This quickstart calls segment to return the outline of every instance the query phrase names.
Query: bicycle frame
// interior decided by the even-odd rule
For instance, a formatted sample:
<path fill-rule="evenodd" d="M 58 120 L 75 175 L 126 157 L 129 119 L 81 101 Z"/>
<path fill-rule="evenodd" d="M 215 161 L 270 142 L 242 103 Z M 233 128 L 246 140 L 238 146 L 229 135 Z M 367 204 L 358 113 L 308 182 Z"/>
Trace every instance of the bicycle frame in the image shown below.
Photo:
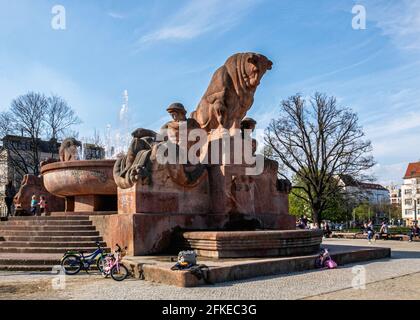
<path fill-rule="evenodd" d="M 81 252 L 79 253 L 82 259 L 82 262 L 85 263 L 87 262 L 89 265 L 90 268 L 90 265 L 96 262 L 96 257 L 103 254 L 103 250 L 101 248 L 97 248 L 93 253 L 89 254 L 86 256 Z"/>
<path fill-rule="evenodd" d="M 111 270 L 115 265 L 119 273 L 120 269 L 120 266 L 121 256 L 119 253 L 114 253 L 116 254 L 110 255 L 106 258 L 109 258 L 108 261 L 109 264 L 107 265 L 106 270 L 103 271 L 108 274 L 109 274 Z"/>
<path fill-rule="evenodd" d="M 63 260 L 66 256 L 71 255 L 76 255 L 80 257 L 80 261 L 82 262 L 82 269 L 83 269 L 87 270 L 92 264 L 96 263 L 97 258 L 100 254 L 100 256 L 104 256 L 104 252 L 103 248 L 99 247 L 93 252 L 85 256 L 83 252 L 77 251 L 67 251 L 64 255 L 62 259 Z M 87 266 L 85 265 L 88 264 Z"/>

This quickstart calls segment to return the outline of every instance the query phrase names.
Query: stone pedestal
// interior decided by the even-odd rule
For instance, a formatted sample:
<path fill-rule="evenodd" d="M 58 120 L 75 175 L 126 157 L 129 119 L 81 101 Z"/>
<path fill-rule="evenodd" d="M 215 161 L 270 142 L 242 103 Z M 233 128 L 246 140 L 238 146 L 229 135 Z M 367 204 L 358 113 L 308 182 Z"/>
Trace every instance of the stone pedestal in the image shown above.
<path fill-rule="evenodd" d="M 116 160 L 84 160 L 82 161 L 55 162 L 41 166 L 41 171 L 44 181 L 46 189 L 51 193 L 60 197 L 65 198 L 66 203 L 65 210 L 69 212 L 117 211 L 117 187 L 114 181 L 113 174 L 113 167 Z M 57 212 L 62 210 L 53 210 Z"/>
<path fill-rule="evenodd" d="M 118 212 L 121 214 L 146 213 L 173 214 L 187 214 L 208 213 L 210 200 L 209 191 L 208 175 L 206 171 L 193 187 L 183 187 L 177 184 L 171 179 L 169 171 L 163 166 L 155 166 L 152 183 L 146 184 L 137 183 L 132 187 L 128 189 L 124 189 L 118 188 Z"/>
<path fill-rule="evenodd" d="M 265 230 L 263 231 L 244 231 L 228 232 L 224 231 L 196 232 L 185 232 L 181 234 L 177 245 L 179 249 L 184 248 L 193 249 L 198 255 L 213 258 L 235 258 L 258 257 L 289 256 L 294 256 L 310 254 L 318 252 L 322 241 L 323 230 L 277 230 L 273 231 Z"/>
<path fill-rule="evenodd" d="M 233 214 L 184 213 L 163 214 L 153 213 L 140 213 L 128 214 L 120 213 L 116 215 L 100 216 L 91 216 L 90 218 L 109 246 L 113 246 L 117 243 L 123 246 L 128 246 L 128 255 L 146 255 L 166 252 L 173 247 L 176 242 L 177 236 L 181 231 L 190 230 L 210 230 L 214 231 L 227 230 L 249 230 L 262 229 L 283 230 L 290 229 L 291 223 L 295 223 L 294 218 L 290 219 L 290 215 L 258 214 L 260 215 Z"/>
<path fill-rule="evenodd" d="M 203 167 L 194 183 L 183 184 L 179 181 L 185 181 L 186 172 L 201 169 L 197 166 L 161 165 L 154 161 L 150 180 L 145 183 L 137 182 L 130 188 L 126 189 L 118 188 L 118 215 L 94 219 L 101 222 L 95 224 L 102 232 L 107 243 L 114 244 L 127 245 L 129 254 L 136 255 L 143 255 L 161 253 L 173 246 L 174 235 L 182 231 L 201 231 L 254 230 L 260 229 L 271 230 L 282 230 L 295 229 L 295 219 L 288 214 L 288 193 L 279 189 L 277 183 L 277 163 L 266 159 L 263 172 L 256 176 L 246 175 L 247 165 L 228 164 L 210 165 Z"/>
<path fill-rule="evenodd" d="M 162 253 L 174 247 L 176 235 L 183 231 L 284 230 L 295 229 L 295 219 L 288 214 L 288 190 L 280 190 L 277 181 L 277 162 L 262 159 L 262 170 L 256 175 L 250 175 L 248 170 L 255 165 L 234 163 L 235 151 L 232 147 L 228 153 L 229 159 L 220 154 L 219 161 L 206 165 L 161 164 L 153 158 L 155 149 L 151 153 L 151 162 L 149 167 L 143 167 L 142 175 L 132 187 L 126 188 L 122 187 L 118 188 L 118 216 L 94 217 L 95 224 L 104 237 L 105 241 L 111 245 L 117 243 L 128 247 L 128 253 L 132 255 L 144 255 Z M 212 136 L 210 143 L 222 146 L 223 142 L 219 136 Z M 227 141 L 233 141 L 231 136 Z M 221 147 L 216 151 L 221 152 Z"/>

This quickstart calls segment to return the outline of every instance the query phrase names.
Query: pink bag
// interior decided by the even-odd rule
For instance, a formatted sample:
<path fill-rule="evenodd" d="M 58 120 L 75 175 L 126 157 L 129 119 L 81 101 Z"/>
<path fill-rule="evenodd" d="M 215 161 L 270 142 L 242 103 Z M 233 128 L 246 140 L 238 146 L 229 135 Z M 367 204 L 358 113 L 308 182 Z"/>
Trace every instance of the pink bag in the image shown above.
<path fill-rule="evenodd" d="M 332 260 L 333 259 L 327 259 L 329 260 L 325 261 L 324 266 L 329 269 L 333 269 L 337 268 L 337 263 Z"/>

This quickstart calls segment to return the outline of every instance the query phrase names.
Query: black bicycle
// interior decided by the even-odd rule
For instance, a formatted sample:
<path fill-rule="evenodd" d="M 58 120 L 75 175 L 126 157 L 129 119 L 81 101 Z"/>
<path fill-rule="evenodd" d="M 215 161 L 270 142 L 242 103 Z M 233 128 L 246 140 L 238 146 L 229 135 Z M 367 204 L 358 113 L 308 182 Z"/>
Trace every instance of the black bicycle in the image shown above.
<path fill-rule="evenodd" d="M 61 260 L 61 266 L 67 275 L 77 275 L 83 268 L 87 273 L 91 266 L 92 265 L 96 265 L 97 268 L 102 274 L 105 263 L 107 254 L 101 246 L 100 242 L 96 242 L 97 249 L 92 253 L 85 256 L 87 252 L 82 250 L 66 251 L 66 252 Z"/>

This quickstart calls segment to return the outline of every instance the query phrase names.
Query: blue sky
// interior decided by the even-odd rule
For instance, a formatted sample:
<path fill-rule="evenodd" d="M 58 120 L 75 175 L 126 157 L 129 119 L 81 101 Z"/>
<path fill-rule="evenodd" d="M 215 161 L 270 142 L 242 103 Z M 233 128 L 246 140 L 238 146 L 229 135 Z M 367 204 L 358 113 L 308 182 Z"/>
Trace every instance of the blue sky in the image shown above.
<path fill-rule="evenodd" d="M 274 62 L 273 70 L 266 75 L 256 95 L 255 102 L 249 115 L 258 120 L 260 128 L 266 126 L 269 120 L 277 115 L 277 108 L 281 100 L 298 92 L 308 96 L 318 91 L 337 96 L 341 105 L 350 107 L 357 112 L 368 137 L 373 143 L 375 157 L 378 163 L 375 172 L 381 183 L 400 182 L 407 162 L 420 160 L 419 137 L 420 133 L 420 1 L 396 0 L 328 0 L 318 1 L 296 0 L 168 0 L 154 1 L 108 0 L 94 1 L 0 0 L 0 110 L 6 109 L 13 98 L 30 90 L 59 94 L 65 98 L 77 112 L 84 122 L 79 128 L 82 136 L 92 135 L 94 129 L 104 132 L 107 124 L 117 125 L 123 90 L 129 90 L 131 126 L 157 128 L 167 119 L 166 106 L 175 101 L 181 101 L 190 112 L 195 108 L 206 88 L 213 72 L 234 52 L 253 51 L 265 54 Z M 367 30 L 353 30 L 352 25 L 352 7 L 356 4 L 364 5 L 367 12 Z M 66 8 L 66 30 L 51 29 L 52 7 L 59 4 Z"/>

